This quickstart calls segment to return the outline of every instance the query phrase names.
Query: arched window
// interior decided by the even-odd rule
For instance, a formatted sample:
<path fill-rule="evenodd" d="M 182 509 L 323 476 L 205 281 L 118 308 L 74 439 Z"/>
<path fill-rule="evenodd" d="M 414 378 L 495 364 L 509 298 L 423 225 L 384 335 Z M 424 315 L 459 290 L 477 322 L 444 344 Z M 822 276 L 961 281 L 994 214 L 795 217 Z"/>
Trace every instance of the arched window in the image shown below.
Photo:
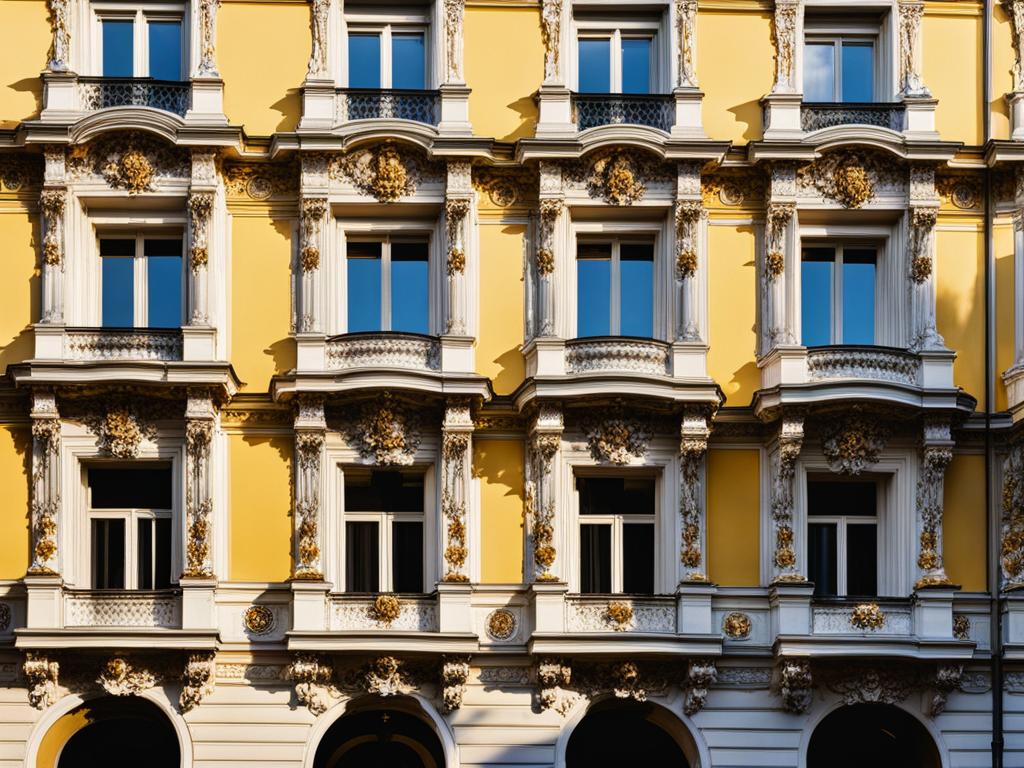
<path fill-rule="evenodd" d="M 399 701 L 384 708 L 376 699 L 357 703 L 327 731 L 317 748 L 314 768 L 362 768 L 366 766 L 386 766 L 390 768 L 443 768 L 445 764 L 443 749 L 436 733 L 426 721 L 411 711 L 416 704 Z"/>
<path fill-rule="evenodd" d="M 882 704 L 858 704 L 839 709 L 824 718 L 814 731 L 808 748 L 807 768 L 862 768 L 867 765 L 876 768 L 940 768 L 941 761 L 936 745 L 923 725 L 910 714 L 895 706 Z"/>
<path fill-rule="evenodd" d="M 685 726 L 671 712 L 650 702 L 641 704 L 616 700 L 599 702 L 592 707 L 572 732 L 566 751 L 566 768 L 591 768 L 602 765 L 643 766 L 647 768 L 671 767 L 676 768 L 697 768 L 699 764 L 695 746 Z"/>

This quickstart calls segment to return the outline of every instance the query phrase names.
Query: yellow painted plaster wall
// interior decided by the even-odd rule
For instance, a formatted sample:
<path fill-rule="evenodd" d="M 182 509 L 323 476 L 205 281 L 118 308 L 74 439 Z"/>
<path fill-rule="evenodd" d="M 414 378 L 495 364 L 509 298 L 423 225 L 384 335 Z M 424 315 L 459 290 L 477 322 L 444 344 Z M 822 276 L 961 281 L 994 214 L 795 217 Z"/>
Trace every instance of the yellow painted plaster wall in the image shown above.
<path fill-rule="evenodd" d="M 982 21 L 979 3 L 928 3 L 922 25 L 924 43 L 922 73 L 925 84 L 937 100 L 936 125 L 942 139 L 962 141 L 968 144 L 979 144 L 983 142 L 982 116 L 979 103 L 982 79 L 981 46 Z"/>
<path fill-rule="evenodd" d="M 709 229 L 709 328 L 710 345 L 708 364 L 710 376 L 718 382 L 727 397 L 727 406 L 748 406 L 754 393 L 760 387 L 760 374 L 755 361 L 756 333 L 756 308 L 755 239 L 753 228 L 748 226 L 716 226 L 713 221 Z"/>
<path fill-rule="evenodd" d="M 538 113 L 533 94 L 539 87 L 543 78 L 544 49 L 541 37 L 538 7 L 482 7 L 470 6 L 465 12 L 464 53 L 465 78 L 472 91 L 469 102 L 470 118 L 475 134 L 509 142 L 533 135 Z"/>
<path fill-rule="evenodd" d="M 258 213 L 253 215 L 235 214 L 232 218 L 231 316 L 232 320 L 230 358 L 237 374 L 243 382 L 243 391 L 268 392 L 271 376 L 291 370 L 295 364 L 294 341 L 289 338 L 290 316 L 290 271 L 292 222 L 287 219 L 271 219 L 269 215 Z"/>
<path fill-rule="evenodd" d="M 705 95 L 703 102 L 703 123 L 709 138 L 742 143 L 760 139 L 762 135 L 762 112 L 760 101 L 772 88 L 774 76 L 774 50 L 772 44 L 771 16 L 753 2 L 736 2 L 734 8 L 727 10 L 701 8 L 698 17 L 698 80 Z"/>
<path fill-rule="evenodd" d="M 1012 24 L 1004 7 L 999 3 L 994 3 L 991 31 L 992 40 L 991 49 L 992 66 L 991 70 L 992 78 L 990 95 L 991 123 L 992 139 L 1008 139 L 1010 134 L 1010 123 L 1009 110 L 1003 95 L 1013 90 L 1014 44 L 1012 38 Z"/>
<path fill-rule="evenodd" d="M 0 203 L 0 278 L 0 375 L 6 371 L 7 366 L 32 357 L 34 345 L 31 324 L 38 320 L 40 293 L 37 251 L 38 226 L 36 216 L 17 203 Z"/>
<path fill-rule="evenodd" d="M 993 227 L 993 249 L 995 277 L 996 325 L 996 363 L 995 378 L 996 410 L 1001 411 L 1008 407 L 1008 398 L 1001 374 L 1013 365 L 1015 353 L 1014 318 L 1015 314 L 1014 299 L 1014 231 L 1012 223 L 1008 222 Z"/>
<path fill-rule="evenodd" d="M 957 355 L 954 365 L 954 382 L 976 398 L 979 410 L 985 409 L 984 264 L 983 237 L 981 232 L 944 229 L 941 220 L 936 235 L 937 324 L 939 333 L 944 337 L 946 346 L 955 351 Z M 964 222 L 958 219 L 955 224 L 960 227 Z"/>
<path fill-rule="evenodd" d="M 477 372 L 492 379 L 495 394 L 509 394 L 522 382 L 524 375 L 524 361 L 520 348 L 524 335 L 523 316 L 524 288 L 522 279 L 524 238 L 527 228 L 523 225 L 481 221 L 479 227 L 480 258 L 479 315 L 480 329 L 476 353 Z"/>
<path fill-rule="evenodd" d="M 92 723 L 91 708 L 87 705 L 82 705 L 61 717 L 48 729 L 40 743 L 35 764 L 36 768 L 57 768 L 57 762 L 61 751 L 75 733 Z"/>
<path fill-rule="evenodd" d="M 309 5 L 305 2 L 284 0 L 280 2 L 225 2 L 218 14 L 218 66 L 224 81 L 224 106 L 226 115 L 232 124 L 241 124 L 248 136 L 268 136 L 276 131 L 294 131 L 301 113 L 300 88 L 305 78 L 311 45 Z"/>
<path fill-rule="evenodd" d="M 707 453 L 707 564 L 709 577 L 712 582 L 725 586 L 757 586 L 760 582 L 759 544 L 760 538 L 760 452 L 756 449 L 713 449 Z"/>
<path fill-rule="evenodd" d="M 290 577 L 292 530 L 290 488 L 292 441 L 289 436 L 231 434 L 229 438 L 230 482 L 230 579 L 245 581 L 284 581 Z"/>
<path fill-rule="evenodd" d="M 0 126 L 13 126 L 20 121 L 37 117 L 42 106 L 42 84 L 40 74 L 46 67 L 51 35 L 46 4 L 43 0 L 0 0 L 0 28 L 2 35 L 0 46 L 0 70 L 3 74 L 0 84 Z"/>
<path fill-rule="evenodd" d="M 29 426 L 0 426 L 0 489 L 2 489 L 3 512 L 0 516 L 0 579 L 17 579 L 24 576 L 29 564 L 29 485 L 31 438 Z"/>
<path fill-rule="evenodd" d="M 473 477 L 479 482 L 481 509 L 481 582 L 486 583 L 520 583 L 523 578 L 523 470 L 524 452 L 522 440 L 478 439 L 473 444 Z"/>
<path fill-rule="evenodd" d="M 985 464 L 983 455 L 955 455 L 946 473 L 944 491 L 943 533 L 944 563 L 948 575 L 953 583 L 961 585 L 965 591 L 984 591 L 986 587 L 986 515 L 984 503 L 985 495 Z"/>

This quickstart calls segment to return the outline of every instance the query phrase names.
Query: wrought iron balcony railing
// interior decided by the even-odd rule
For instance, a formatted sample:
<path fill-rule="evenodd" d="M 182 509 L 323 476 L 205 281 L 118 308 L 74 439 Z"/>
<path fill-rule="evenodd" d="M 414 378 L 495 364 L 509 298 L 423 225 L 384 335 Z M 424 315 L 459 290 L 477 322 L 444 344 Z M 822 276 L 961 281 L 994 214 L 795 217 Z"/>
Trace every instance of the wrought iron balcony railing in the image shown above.
<path fill-rule="evenodd" d="M 439 123 L 439 112 L 440 96 L 439 91 L 388 89 L 338 89 L 337 116 L 339 122 L 367 119 L 403 119 L 435 126 Z"/>
<path fill-rule="evenodd" d="M 903 127 L 905 107 L 901 104 L 885 103 L 808 103 L 804 102 L 801 109 L 801 127 L 803 131 L 810 132 L 826 128 L 844 125 L 867 125 L 888 128 L 895 131 L 902 131 Z"/>
<path fill-rule="evenodd" d="M 579 131 L 605 125 L 627 124 L 648 126 L 667 132 L 671 130 L 675 117 L 675 101 L 671 95 L 657 94 L 573 94 L 573 109 L 574 121 Z"/>
<path fill-rule="evenodd" d="M 156 80 L 144 78 L 79 77 L 78 82 L 79 101 L 83 111 L 91 111 L 122 106 L 142 106 L 167 111 L 182 117 L 187 113 L 190 101 L 190 84 L 186 82 Z"/>

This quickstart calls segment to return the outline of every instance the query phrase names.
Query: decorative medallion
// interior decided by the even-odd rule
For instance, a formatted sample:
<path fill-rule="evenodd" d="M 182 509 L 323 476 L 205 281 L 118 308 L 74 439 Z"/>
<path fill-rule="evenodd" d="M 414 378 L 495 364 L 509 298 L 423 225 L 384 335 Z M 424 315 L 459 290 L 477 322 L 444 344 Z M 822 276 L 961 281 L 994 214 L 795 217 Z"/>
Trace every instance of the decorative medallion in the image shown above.
<path fill-rule="evenodd" d="M 866 631 L 874 631 L 884 628 L 886 618 L 884 613 L 880 608 L 877 603 L 864 603 L 856 605 L 850 616 L 850 623 L 852 627 Z"/>
<path fill-rule="evenodd" d="M 636 161 L 631 154 L 620 151 L 597 159 L 591 167 L 587 181 L 592 195 L 601 197 L 609 204 L 619 206 L 628 206 L 642 199 L 647 189 L 640 176 Z"/>
<path fill-rule="evenodd" d="M 624 410 L 617 407 L 599 417 L 585 419 L 581 425 L 585 433 L 591 455 L 595 461 L 622 465 L 630 463 L 634 458 L 640 459 L 646 454 L 648 441 L 650 437 L 648 425 L 643 420 L 626 416 Z"/>
<path fill-rule="evenodd" d="M 495 640 L 508 640 L 514 636 L 518 627 L 518 623 L 514 613 L 506 609 L 497 609 L 489 614 L 486 621 L 486 630 L 488 635 Z"/>
<path fill-rule="evenodd" d="M 358 416 L 347 423 L 345 430 L 348 441 L 358 449 L 365 461 L 382 466 L 411 465 L 419 444 L 418 418 L 414 411 L 406 408 L 386 392 L 377 398 L 365 404 L 360 408 Z"/>
<path fill-rule="evenodd" d="M 862 207 L 873 199 L 879 186 L 884 185 L 888 188 L 905 187 L 905 173 L 894 158 L 884 156 L 874 152 L 860 151 L 837 151 L 827 153 L 813 163 L 798 170 L 797 181 L 802 190 L 814 189 L 824 197 L 834 200 L 846 208 L 854 209 Z"/>
<path fill-rule="evenodd" d="M 822 450 L 833 471 L 845 475 L 859 475 L 863 470 L 876 463 L 880 452 L 884 449 L 888 433 L 877 421 L 861 416 L 853 416 L 833 425 L 826 434 L 822 442 Z"/>
<path fill-rule="evenodd" d="M 122 132 L 103 136 L 87 144 L 74 146 L 69 150 L 67 158 L 67 172 L 70 179 L 101 178 L 112 188 L 124 190 L 133 195 L 153 190 L 158 181 L 166 179 L 176 179 L 187 181 L 191 176 L 191 156 L 188 150 L 171 145 L 150 135 L 139 132 Z"/>
<path fill-rule="evenodd" d="M 964 614 L 954 614 L 953 625 L 953 634 L 956 639 L 963 640 L 970 640 L 970 621 L 968 616 Z"/>
<path fill-rule="evenodd" d="M 381 624 L 388 626 L 393 622 L 398 619 L 402 611 L 402 606 L 398 597 L 390 594 L 383 594 L 376 597 L 373 603 L 369 606 L 368 610 L 371 618 Z"/>
<path fill-rule="evenodd" d="M 629 629 L 633 619 L 633 608 L 628 602 L 614 601 L 608 604 L 604 617 L 607 623 L 609 623 L 615 631 L 621 631 Z"/>
<path fill-rule="evenodd" d="M 264 605 L 251 605 L 245 611 L 243 615 L 243 625 L 246 631 L 254 635 L 265 635 L 272 631 L 275 624 L 275 614 L 270 608 Z"/>
<path fill-rule="evenodd" d="M 127 659 L 123 657 L 113 657 L 105 663 L 96 682 L 110 695 L 118 696 L 137 695 L 146 690 L 154 687 L 157 683 L 157 677 L 151 670 L 136 667 Z"/>
<path fill-rule="evenodd" d="M 369 148 L 358 149 L 332 160 L 330 171 L 331 177 L 352 183 L 360 192 L 375 197 L 379 202 L 390 203 L 413 194 L 425 177 L 440 178 L 441 173 L 436 164 L 430 163 L 421 151 L 402 145 L 388 142 Z"/>
<path fill-rule="evenodd" d="M 733 612 L 724 617 L 722 628 L 724 633 L 729 637 L 735 639 L 740 639 L 748 637 L 752 629 L 752 623 L 750 618 L 747 614 L 739 612 Z"/>
<path fill-rule="evenodd" d="M 298 163 L 291 161 L 284 163 L 223 163 L 226 192 L 233 197 L 246 196 L 255 200 L 265 200 L 275 195 L 294 195 L 299 189 L 299 172 Z"/>

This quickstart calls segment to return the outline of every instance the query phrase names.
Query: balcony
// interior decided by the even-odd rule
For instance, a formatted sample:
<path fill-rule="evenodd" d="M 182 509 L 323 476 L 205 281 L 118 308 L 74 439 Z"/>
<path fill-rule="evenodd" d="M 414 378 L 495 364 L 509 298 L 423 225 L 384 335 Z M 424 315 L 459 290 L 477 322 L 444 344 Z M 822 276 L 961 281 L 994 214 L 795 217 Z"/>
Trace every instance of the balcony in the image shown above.
<path fill-rule="evenodd" d="M 179 629 L 181 625 L 181 613 L 180 594 L 164 592 L 114 592 L 83 590 L 67 590 L 64 595 L 64 625 L 68 628 L 116 628 Z"/>
<path fill-rule="evenodd" d="M 901 349 L 881 347 L 828 346 L 807 349 L 807 372 L 809 381 L 868 380 L 892 382 L 909 386 L 917 386 L 921 367 L 917 355 Z"/>
<path fill-rule="evenodd" d="M 572 94 L 572 119 L 578 131 L 608 125 L 639 125 L 658 129 L 667 133 L 671 131 L 675 120 L 676 103 L 673 95 L 657 94 Z"/>
<path fill-rule="evenodd" d="M 801 128 L 804 132 L 811 132 L 827 128 L 846 125 L 865 125 L 885 128 L 898 132 L 904 130 L 905 108 L 904 104 L 884 103 L 814 103 L 804 102 L 801 106 L 800 118 Z"/>
<path fill-rule="evenodd" d="M 78 77 L 77 92 L 80 111 L 90 112 L 113 107 L 138 106 L 162 110 L 183 117 L 190 107 L 190 82 L 165 81 L 142 78 Z"/>
<path fill-rule="evenodd" d="M 565 344 L 565 371 L 570 374 L 601 373 L 609 372 L 620 373 L 636 373 L 655 376 L 667 376 L 671 365 L 669 344 L 657 340 L 616 337 L 598 337 L 567 340 Z"/>
<path fill-rule="evenodd" d="M 177 361 L 183 360 L 183 333 L 178 329 L 100 328 L 68 328 L 63 331 L 63 359 L 74 361 Z"/>
<path fill-rule="evenodd" d="M 435 372 L 440 370 L 441 354 L 440 341 L 435 337 L 407 333 L 384 332 L 346 334 L 332 337 L 326 341 L 327 370 L 341 370 L 365 368 L 390 368 L 421 372 Z"/>
<path fill-rule="evenodd" d="M 357 120 L 388 119 L 407 120 L 435 127 L 439 125 L 441 100 L 440 91 L 389 89 L 337 89 L 336 118 L 338 123 Z"/>

